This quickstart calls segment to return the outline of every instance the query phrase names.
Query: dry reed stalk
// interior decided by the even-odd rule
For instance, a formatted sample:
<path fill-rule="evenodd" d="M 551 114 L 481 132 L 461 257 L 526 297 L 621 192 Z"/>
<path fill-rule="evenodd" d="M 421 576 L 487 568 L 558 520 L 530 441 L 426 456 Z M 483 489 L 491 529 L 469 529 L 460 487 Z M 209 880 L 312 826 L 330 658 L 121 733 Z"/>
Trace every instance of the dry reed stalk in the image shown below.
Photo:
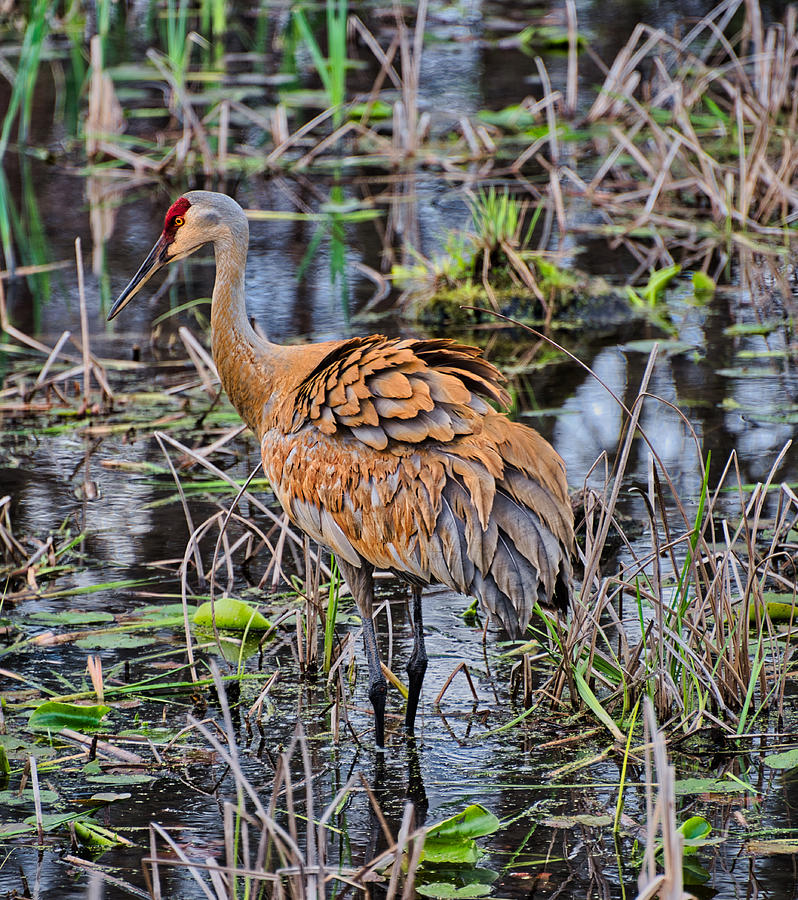
<path fill-rule="evenodd" d="M 213 359 L 198 340 L 186 326 L 180 326 L 178 332 L 191 361 L 195 367 L 202 383 L 205 391 L 213 400 L 220 394 L 216 387 L 220 381 Z"/>
<path fill-rule="evenodd" d="M 219 115 L 219 120 L 217 142 L 217 170 L 223 174 L 227 166 L 227 161 L 229 134 L 230 108 L 230 102 L 225 100 L 220 104 Z"/>
<path fill-rule="evenodd" d="M 397 883 L 401 873 L 401 846 L 386 832 L 390 848 L 359 870 L 347 869 L 330 861 L 328 848 L 329 824 L 362 777 L 362 773 L 352 774 L 317 818 L 313 788 L 315 778 L 307 743 L 299 726 L 287 751 L 281 754 L 276 768 L 268 806 L 264 807 L 258 792 L 245 776 L 238 755 L 235 730 L 218 668 L 212 661 L 211 666 L 222 713 L 221 738 L 204 723 L 189 718 L 191 724 L 208 742 L 215 752 L 221 765 L 229 767 L 239 797 L 236 804 L 228 802 L 224 805 L 225 864 L 210 857 L 201 861 L 191 860 L 160 825 L 151 823 L 149 856 L 143 861 L 152 896 L 161 896 L 160 870 L 174 866 L 188 869 L 203 894 L 215 900 L 227 898 L 237 882 L 244 881 L 244 891 L 256 890 L 260 882 L 268 882 L 274 896 L 304 900 L 309 897 L 324 898 L 328 882 L 339 881 L 347 889 L 365 890 L 365 879 L 373 869 L 394 859 Z M 407 848 L 414 841 L 410 872 L 404 876 L 405 896 L 412 884 L 420 853 L 418 842 L 423 836 L 407 827 L 400 839 Z M 298 749 L 301 754 L 304 777 L 304 816 L 297 812 L 299 786 L 292 781 L 290 761 Z M 364 788 L 377 816 L 387 827 L 371 790 L 364 781 Z M 284 827 L 276 821 L 277 804 L 281 797 L 287 822 Z M 157 844 L 160 838 L 175 854 L 166 858 L 159 856 Z M 202 877 L 205 872 L 210 884 Z"/>
<path fill-rule="evenodd" d="M 394 16 L 396 23 L 401 64 L 401 99 L 394 104 L 393 129 L 393 141 L 396 152 L 402 157 L 415 155 L 419 150 L 429 122 L 429 114 L 419 115 L 419 102 L 420 74 L 424 35 L 428 5 L 428 0 L 420 0 L 416 8 L 416 21 L 411 43 L 400 4 L 394 0 Z"/>
<path fill-rule="evenodd" d="M 11 323 L 7 313 L 5 291 L 2 278 L 0 278 L 0 328 L 7 334 L 21 343 L 49 356 L 52 352 L 51 348 L 33 338 L 26 335 L 14 326 Z"/>
<path fill-rule="evenodd" d="M 10 279 L 26 277 L 32 275 L 60 270 L 68 268 L 73 264 L 70 258 L 65 260 L 39 264 L 33 264 L 24 266 L 14 265 L 8 269 L 0 269 L 0 282 Z"/>
<path fill-rule="evenodd" d="M 184 161 L 188 149 L 196 138 L 203 164 L 203 171 L 206 176 L 214 175 L 213 155 L 206 132 L 194 109 L 189 96 L 183 84 L 178 81 L 169 67 L 166 57 L 155 49 L 149 49 L 146 56 L 158 70 L 163 78 L 169 86 L 175 101 L 174 105 L 179 107 L 184 122 L 184 134 L 181 140 L 182 148 L 176 152 L 179 161 Z M 196 38 L 195 34 L 191 33 L 187 39 Z"/>
<path fill-rule="evenodd" d="M 397 859 L 392 868 L 388 888 L 386 895 L 386 900 L 394 900 L 399 886 L 399 879 L 401 872 L 401 867 L 399 861 L 404 853 L 409 841 L 413 828 L 415 813 L 413 802 L 408 802 L 405 805 L 401 824 L 396 843 L 396 853 Z"/>
<path fill-rule="evenodd" d="M 41 388 L 46 377 L 52 365 L 60 353 L 64 345 L 71 335 L 70 331 L 64 331 L 47 358 L 35 381 L 33 386 L 29 393 L 25 396 L 29 398 L 33 396 L 37 390 Z"/>
<path fill-rule="evenodd" d="M 97 740 L 95 736 L 85 735 L 68 728 L 63 728 L 58 731 L 59 737 L 76 743 L 85 748 L 86 752 L 93 750 L 98 756 L 106 756 L 126 765 L 135 766 L 146 766 L 146 761 L 142 756 L 114 745 L 107 741 Z"/>
<path fill-rule="evenodd" d="M 87 658 L 87 667 L 94 692 L 100 705 L 104 702 L 104 686 L 102 668 L 102 659 L 98 656 L 89 655 Z"/>
<path fill-rule="evenodd" d="M 90 405 L 91 377 L 92 369 L 90 355 L 88 318 L 84 285 L 84 278 L 81 245 L 81 241 L 79 237 L 75 239 L 75 248 L 80 309 L 81 335 L 81 341 L 83 357 L 83 404 L 84 410 L 88 409 Z"/>
<path fill-rule="evenodd" d="M 682 862 L 683 856 L 683 837 L 676 826 L 675 805 L 675 770 L 668 762 L 665 738 L 657 726 L 652 704 L 646 699 L 644 706 L 646 794 L 646 843 L 643 864 L 638 880 L 639 891 L 636 900 L 650 900 L 655 897 L 665 900 L 684 900 L 687 896 L 684 891 Z M 661 831 L 664 874 L 656 875 L 657 866 L 655 856 L 657 830 Z M 658 787 L 654 796 L 654 784 Z"/>
<path fill-rule="evenodd" d="M 3 561 L 18 568 L 2 573 L 8 576 L 12 576 L 16 574 L 23 574 L 28 565 L 19 566 L 26 558 L 28 554 L 23 546 L 14 535 L 10 514 L 11 504 L 11 495 L 0 496 L 0 542 L 3 546 Z"/>
<path fill-rule="evenodd" d="M 232 427 L 211 443 L 199 448 L 194 448 L 194 454 L 193 458 L 188 457 L 180 462 L 179 469 L 187 469 L 197 464 L 197 459 L 200 458 L 206 459 L 223 448 L 227 444 L 247 432 L 248 428 L 245 424 Z"/>
<path fill-rule="evenodd" d="M 300 127 L 292 134 L 288 135 L 285 139 L 275 146 L 273 150 L 266 156 L 265 161 L 266 168 L 275 166 L 277 162 L 286 152 L 289 149 L 300 141 L 318 126 L 333 116 L 335 110 L 329 107 Z"/>
<path fill-rule="evenodd" d="M 88 96 L 88 112 L 84 127 L 86 144 L 86 154 L 90 160 L 101 154 L 104 142 L 107 138 L 122 131 L 124 127 L 123 110 L 117 98 L 111 78 L 104 70 L 101 35 L 93 35 L 90 42 L 90 51 L 91 73 Z"/>
<path fill-rule="evenodd" d="M 363 129 L 355 121 L 350 121 L 345 123 L 317 143 L 306 153 L 298 160 L 294 163 L 293 168 L 298 171 L 306 169 L 313 161 L 318 156 L 341 141 L 345 136 L 351 132 L 363 133 Z"/>
<path fill-rule="evenodd" d="M 38 840 L 40 846 L 44 845 L 44 834 L 43 819 L 41 795 L 38 774 L 37 764 L 34 755 L 29 755 L 27 764 L 30 774 L 33 797 L 34 802 L 35 816 Z"/>
<path fill-rule="evenodd" d="M 565 110 L 566 114 L 571 116 L 575 115 L 577 107 L 578 87 L 578 38 L 577 13 L 574 0 L 566 0 L 565 6 L 568 36 L 568 56 L 566 82 L 566 93 Z"/>

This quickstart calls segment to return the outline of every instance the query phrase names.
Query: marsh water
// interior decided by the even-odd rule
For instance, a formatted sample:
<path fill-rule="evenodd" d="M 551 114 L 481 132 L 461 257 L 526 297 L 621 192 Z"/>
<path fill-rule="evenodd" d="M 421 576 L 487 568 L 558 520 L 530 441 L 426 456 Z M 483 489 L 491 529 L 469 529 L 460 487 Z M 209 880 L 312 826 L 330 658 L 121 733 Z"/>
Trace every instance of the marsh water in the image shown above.
<path fill-rule="evenodd" d="M 274 341 L 318 340 L 379 331 L 391 335 L 443 334 L 480 345 L 510 373 L 518 417 L 550 440 L 566 462 L 571 490 L 602 480 L 594 464 L 604 453 L 612 461 L 621 442 L 622 412 L 606 387 L 628 402 L 635 398 L 654 340 L 661 346 L 649 391 L 667 402 L 647 401 L 641 422 L 682 501 L 694 510 L 704 477 L 688 422 L 711 461 L 710 483 L 735 451 L 743 484 L 766 478 L 798 422 L 794 321 L 798 292 L 785 297 L 774 284 L 733 269 L 711 299 L 698 303 L 688 280 L 677 280 L 664 298 L 670 332 L 617 299 L 637 261 L 590 234 L 563 246 L 565 263 L 619 287 L 610 299 L 585 300 L 553 335 L 607 386 L 566 357 L 521 364 L 537 340 L 523 331 L 489 322 L 471 330 L 420 323 L 378 292 L 360 264 L 381 271 L 382 234 L 372 221 L 346 224 L 341 236 L 324 235 L 301 280 L 296 277 L 318 223 L 252 219 L 247 276 L 249 313 Z M 355 689 L 347 704 L 351 729 L 363 739 L 359 747 L 346 729 L 333 741 L 329 696 L 322 676 L 301 675 L 290 631 L 245 660 L 248 672 L 278 672 L 259 734 L 239 725 L 239 750 L 251 783 L 267 795 L 277 757 L 301 721 L 308 743 L 317 802 L 322 809 L 353 772 L 363 771 L 395 833 L 407 797 L 430 823 L 480 802 L 502 821 L 499 831 L 479 839 L 481 868 L 494 871 L 493 897 L 635 897 L 645 814 L 642 766 L 632 765 L 624 799 L 625 836 L 614 841 L 607 817 L 615 816 L 621 758 L 606 752 L 613 741 L 591 720 L 552 716 L 546 704 L 512 729 L 496 730 L 524 709 L 512 687 L 506 635 L 463 616 L 468 599 L 429 588 L 424 604 L 429 664 L 419 717 L 417 749 L 403 738 L 400 697 L 389 691 L 388 753 L 379 761 L 372 748 L 364 660 L 357 646 Z M 185 263 L 165 290 L 148 289 L 110 326 L 103 314 L 152 247 L 169 203 L 188 185 L 118 182 L 51 152 L 63 136 L 52 122 L 58 87 L 45 67 L 36 93 L 30 154 L 7 153 L 3 164 L 12 202 L 18 210 L 37 209 L 47 259 L 68 264 L 49 273 L 46 299 L 39 284 L 20 278 L 4 281 L 14 326 L 52 347 L 64 330 L 81 331 L 73 241 L 82 240 L 92 353 L 99 359 L 130 361 L 130 367 L 109 372 L 115 392 L 139 397 L 123 414 L 148 419 L 148 398 L 194 378 L 176 327 L 185 324 L 200 336 L 206 306 L 152 325 L 169 308 L 210 294 L 214 267 L 208 254 Z M 0 495 L 11 495 L 14 534 L 43 540 L 63 528 L 82 535 L 77 562 L 57 580 L 60 596 L 30 598 L 2 611 L 5 622 L 29 636 L 54 627 L 46 615 L 70 610 L 121 615 L 181 593 L 174 562 L 183 558 L 189 531 L 171 478 L 146 468 L 165 464 L 151 428 L 104 428 L 109 419 L 54 411 L 3 413 L 0 437 Z M 747 847 L 753 836 L 798 838 L 798 778 L 763 765 L 762 754 L 785 744 L 763 733 L 745 741 L 708 740 L 688 745 L 676 760 L 678 778 L 734 773 L 750 786 L 741 792 L 679 796 L 679 819 L 698 813 L 710 820 L 717 843 L 688 858 L 696 896 L 786 898 L 798 896 L 796 850 L 764 855 Z M 214 756 L 194 745 L 151 780 L 110 786 L 129 795 L 105 807 L 95 818 L 133 842 L 96 857 L 105 874 L 99 897 L 147 896 L 141 860 L 148 854 L 148 823 L 157 821 L 194 860 L 224 855 L 221 802 L 232 790 Z M 441 131 L 451 119 L 515 103 L 537 78 L 533 57 L 500 40 L 532 12 L 512 3 L 432 5 L 419 94 Z M 345 198 L 375 197 L 384 213 L 401 203 L 402 239 L 428 258 L 441 251 L 450 232 L 469 228 L 470 217 L 459 182 L 427 170 L 382 178 L 365 169 L 334 179 L 326 173 L 188 184 L 230 191 L 249 210 L 321 209 L 335 182 Z M 15 701 L 32 685 L 60 695 L 86 686 L 86 654 L 98 654 L 110 679 L 135 680 L 153 665 L 180 659 L 180 630 L 162 629 L 149 644 L 95 647 L 88 643 L 28 647 L 2 657 L 4 692 Z M 0 895 L 63 898 L 86 897 L 93 876 L 74 859 L 91 857 L 61 838 L 40 849 L 32 838 L 3 844 Z M 663 26 L 704 6 L 581 3 L 578 20 L 600 56 L 610 60 L 642 15 Z M 359 791 L 336 818 L 335 850 L 345 864 L 357 869 L 386 844 L 365 793 Z M 180 694 L 113 710 L 114 729 L 159 737 L 179 731 L 197 700 Z M 403 586 L 381 580 L 383 651 L 390 669 L 402 674 L 413 641 Z M 40 782 L 59 796 L 58 810 L 79 809 L 101 787 L 79 764 L 47 770 L 55 751 L 42 740 Z M 648 485 L 650 451 L 637 440 L 620 509 L 633 522 L 646 523 L 645 503 L 634 489 Z M 186 408 L 176 396 L 171 409 L 153 403 L 151 418 L 190 417 L 172 436 L 191 443 L 210 402 L 193 392 Z M 245 479 L 257 463 L 257 442 L 244 434 L 221 453 L 216 463 L 234 478 Z M 236 571 L 234 590 L 261 599 L 267 617 L 286 607 L 286 598 L 254 589 L 260 573 Z M 193 877 L 178 868 L 161 873 L 166 897 L 201 897 Z M 223 402 L 209 415 L 206 443 L 236 421 Z M 784 455 L 776 480 L 798 485 L 798 450 Z M 212 493 L 188 498 L 195 524 L 216 509 Z M 467 663 L 477 698 L 460 672 L 436 708 L 432 701 L 459 662 Z M 350 598 L 344 597 L 341 635 L 357 631 Z M 251 707 L 263 684 L 244 681 L 240 708 Z M 547 57 L 553 80 L 563 79 L 563 59 Z M 0 814 L 6 823 L 33 810 L 10 806 Z M 0 366 L 11 372 L 18 360 L 0 346 Z M 587 63 L 580 76 L 588 86 L 599 78 Z M 575 200 L 568 215 L 589 222 Z M 2 737 L 13 759 L 13 727 Z"/>

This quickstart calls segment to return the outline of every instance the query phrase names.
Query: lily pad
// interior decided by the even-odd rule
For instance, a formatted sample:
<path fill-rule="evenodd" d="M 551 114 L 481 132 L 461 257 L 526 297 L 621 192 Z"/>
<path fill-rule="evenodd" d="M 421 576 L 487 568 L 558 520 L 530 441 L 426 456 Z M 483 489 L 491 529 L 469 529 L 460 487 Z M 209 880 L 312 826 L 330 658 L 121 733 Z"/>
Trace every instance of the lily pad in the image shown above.
<path fill-rule="evenodd" d="M 75 819 L 75 813 L 56 813 L 52 814 L 43 814 L 41 819 L 43 830 L 47 831 L 55 829 Z M 37 823 L 37 819 L 35 815 L 24 818 L 24 825 L 36 827 Z"/>
<path fill-rule="evenodd" d="M 0 791 L 0 807 L 26 806 L 34 803 L 34 795 L 32 789 L 26 789 L 21 792 L 8 790 Z M 39 793 L 42 804 L 51 804 L 57 802 L 59 798 L 58 794 L 52 790 L 42 789 Z"/>
<path fill-rule="evenodd" d="M 701 816 L 692 816 L 680 825 L 679 832 L 683 835 L 684 841 L 684 854 L 688 855 L 696 852 L 698 848 L 716 842 L 708 839 L 712 828 L 708 820 Z"/>
<path fill-rule="evenodd" d="M 75 642 L 76 646 L 82 649 L 130 649 L 148 646 L 156 642 L 157 638 L 146 635 L 114 632 L 110 633 L 105 632 L 85 637 Z"/>
<path fill-rule="evenodd" d="M 749 840 L 745 845 L 746 850 L 756 856 L 767 855 L 798 854 L 798 839 L 773 839 L 769 840 Z"/>
<path fill-rule="evenodd" d="M 427 832 L 421 858 L 423 864 L 438 864 L 473 865 L 482 854 L 473 838 L 494 833 L 500 826 L 498 818 L 479 804 L 472 804 L 463 811 L 431 827 Z"/>
<path fill-rule="evenodd" d="M 716 288 L 716 284 L 714 280 L 705 273 L 699 270 L 693 273 L 692 278 L 694 293 L 698 296 L 705 298 L 713 294 Z"/>
<path fill-rule="evenodd" d="M 695 344 L 677 339 L 665 339 L 661 340 L 649 339 L 639 339 L 625 342 L 620 348 L 622 351 L 631 352 L 638 352 L 649 354 L 656 343 L 659 346 L 660 350 L 668 356 L 673 356 L 678 355 L 692 351 L 696 349 Z"/>
<path fill-rule="evenodd" d="M 798 767 L 798 747 L 791 750 L 775 754 L 767 755 L 764 759 L 765 764 L 772 768 L 786 770 Z"/>
<path fill-rule="evenodd" d="M 47 701 L 35 708 L 28 721 L 28 727 L 33 730 L 40 731 L 57 731 L 63 728 L 68 728 L 83 732 L 93 732 L 99 730 L 101 721 L 110 711 L 110 707 L 103 705 L 86 706 L 56 701 Z"/>
<path fill-rule="evenodd" d="M 105 803 L 110 803 L 128 799 L 132 796 L 129 792 L 119 793 L 103 791 L 94 794 L 88 799 L 92 802 Z"/>
<path fill-rule="evenodd" d="M 593 827 L 604 827 L 612 824 L 613 820 L 611 816 L 607 815 L 599 815 L 577 814 L 569 816 L 567 815 L 549 817 L 543 820 L 541 824 L 554 828 L 567 829 L 579 825 Z"/>
<path fill-rule="evenodd" d="M 677 780 L 674 785 L 675 795 L 686 795 L 712 793 L 736 793 L 755 790 L 734 780 L 724 780 L 709 778 L 697 778 L 692 778 Z"/>
<path fill-rule="evenodd" d="M 480 898 L 489 896 L 492 891 L 492 885 L 480 884 L 470 884 L 460 887 L 447 883 L 437 882 L 424 885 L 415 885 L 415 892 L 421 896 L 435 898 Z"/>
<path fill-rule="evenodd" d="M 29 834 L 34 830 L 34 826 L 21 822 L 10 822 L 6 823 L 0 823 L 0 838 L 6 838 L 17 837 L 22 835 Z"/>
<path fill-rule="evenodd" d="M 261 613 L 245 602 L 231 597 L 223 597 L 211 603 L 210 601 L 203 603 L 196 612 L 193 618 L 194 623 L 202 627 L 213 628 L 213 615 L 212 606 L 215 607 L 215 619 L 217 628 L 224 630 L 237 631 L 266 631 L 272 626 Z"/>
<path fill-rule="evenodd" d="M 92 783 L 116 785 L 130 785 L 150 783 L 154 780 L 153 776 L 141 773 L 132 773 L 128 774 L 107 774 L 95 776 L 89 776 L 86 780 Z"/>
<path fill-rule="evenodd" d="M 773 622 L 788 622 L 792 618 L 798 621 L 798 609 L 797 611 L 794 604 L 795 596 L 791 593 L 764 592 L 763 599 L 768 615 Z M 756 609 L 752 603 L 749 613 L 749 618 L 751 622 L 756 622 Z"/>
<path fill-rule="evenodd" d="M 479 804 L 471 804 L 465 810 L 430 827 L 427 832 L 426 839 L 435 838 L 474 838 L 488 835 L 493 833 L 499 829 L 501 823 L 495 815 Z"/>
<path fill-rule="evenodd" d="M 735 323 L 723 329 L 724 336 L 752 335 L 761 335 L 768 334 L 785 324 L 780 320 L 772 320 L 774 321 Z"/>

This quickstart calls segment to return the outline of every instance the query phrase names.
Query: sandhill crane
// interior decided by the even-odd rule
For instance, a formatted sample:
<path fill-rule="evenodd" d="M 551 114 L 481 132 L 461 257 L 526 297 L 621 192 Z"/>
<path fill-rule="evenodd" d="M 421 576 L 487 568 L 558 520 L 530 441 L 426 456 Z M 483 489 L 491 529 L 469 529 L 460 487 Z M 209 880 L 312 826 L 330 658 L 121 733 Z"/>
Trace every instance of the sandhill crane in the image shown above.
<path fill-rule="evenodd" d="M 387 684 L 381 668 L 373 620 L 373 571 L 390 570 L 412 585 L 414 646 L 408 665 L 409 689 L 405 725 L 411 735 L 427 661 L 424 644 L 421 595 L 423 586 L 436 582 L 474 598 L 513 635 L 524 632 L 536 602 L 566 611 L 572 591 L 573 518 L 562 459 L 535 430 L 510 420 L 487 403 L 508 404 L 501 373 L 475 348 L 446 339 L 388 339 L 379 335 L 295 346 L 279 346 L 258 336 L 247 320 L 244 277 L 249 235 L 246 214 L 232 198 L 215 192 L 191 191 L 170 206 L 159 240 L 111 309 L 108 319 L 114 318 L 158 269 L 212 242 L 217 266 L 211 312 L 213 358 L 230 400 L 260 441 L 263 467 L 276 496 L 292 523 L 334 553 L 362 617 L 377 747 L 384 747 L 384 713 Z"/>

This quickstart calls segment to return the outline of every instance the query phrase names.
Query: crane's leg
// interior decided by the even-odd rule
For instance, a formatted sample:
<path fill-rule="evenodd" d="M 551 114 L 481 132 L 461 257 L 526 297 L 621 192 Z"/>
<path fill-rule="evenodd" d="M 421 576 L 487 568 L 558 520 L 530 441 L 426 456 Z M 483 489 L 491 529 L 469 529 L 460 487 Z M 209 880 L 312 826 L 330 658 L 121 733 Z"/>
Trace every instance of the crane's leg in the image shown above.
<path fill-rule="evenodd" d="M 359 569 L 338 558 L 338 565 L 352 592 L 363 622 L 364 645 L 369 669 L 369 698 L 373 706 L 375 717 L 375 741 L 378 748 L 384 747 L 384 715 L 387 690 L 387 681 L 382 671 L 373 619 L 373 567 L 363 560 Z"/>
<path fill-rule="evenodd" d="M 422 587 L 413 586 L 413 613 L 414 647 L 407 668 L 409 682 L 405 724 L 408 734 L 414 734 L 414 724 L 421 690 L 427 666 L 427 657 L 424 642 L 422 610 Z"/>

